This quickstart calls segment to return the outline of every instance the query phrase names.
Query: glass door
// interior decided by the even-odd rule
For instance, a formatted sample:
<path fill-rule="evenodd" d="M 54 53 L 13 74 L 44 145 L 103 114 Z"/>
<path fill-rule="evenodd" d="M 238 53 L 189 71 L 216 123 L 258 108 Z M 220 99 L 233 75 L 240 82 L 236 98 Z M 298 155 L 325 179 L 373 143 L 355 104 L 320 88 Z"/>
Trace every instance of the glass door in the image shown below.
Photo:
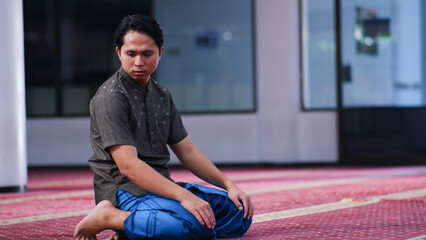
<path fill-rule="evenodd" d="M 340 158 L 343 163 L 400 164 L 426 163 L 426 88 L 425 79 L 426 71 L 422 64 L 426 58 L 426 45 L 424 20 L 426 11 L 426 1 L 418 0 L 345 0 L 337 2 L 339 21 L 338 27 L 340 50 L 339 95 Z"/>

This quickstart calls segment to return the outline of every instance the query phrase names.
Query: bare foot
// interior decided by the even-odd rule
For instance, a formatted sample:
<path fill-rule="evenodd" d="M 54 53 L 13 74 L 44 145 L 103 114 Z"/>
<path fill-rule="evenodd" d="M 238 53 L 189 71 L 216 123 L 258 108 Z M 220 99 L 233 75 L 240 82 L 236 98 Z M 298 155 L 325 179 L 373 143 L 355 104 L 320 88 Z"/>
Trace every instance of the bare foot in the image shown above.
<path fill-rule="evenodd" d="M 119 240 L 119 237 L 117 233 L 115 233 L 115 234 L 109 237 L 108 240 Z"/>
<path fill-rule="evenodd" d="M 122 211 L 117 209 L 113 206 L 111 202 L 104 200 L 97 204 L 97 206 L 84 218 L 78 223 L 75 229 L 74 236 L 77 240 L 84 239 L 96 239 L 96 234 L 100 232 L 109 228 L 110 226 L 109 224 L 110 218 L 115 211 Z"/>
<path fill-rule="evenodd" d="M 128 240 L 127 236 L 123 233 L 116 233 L 108 238 L 110 239 L 108 240 Z"/>

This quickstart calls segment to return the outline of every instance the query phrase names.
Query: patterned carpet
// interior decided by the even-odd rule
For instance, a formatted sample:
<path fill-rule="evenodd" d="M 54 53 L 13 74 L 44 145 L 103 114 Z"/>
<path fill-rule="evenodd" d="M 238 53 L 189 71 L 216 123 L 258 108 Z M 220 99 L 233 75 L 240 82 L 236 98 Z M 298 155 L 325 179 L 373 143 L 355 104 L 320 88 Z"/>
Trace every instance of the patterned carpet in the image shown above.
<path fill-rule="evenodd" d="M 345 168 L 341 167 L 282 167 L 240 168 L 221 168 L 224 173 L 250 194 L 256 210 L 251 228 L 242 239 L 408 239 L 426 239 L 426 166 L 406 167 Z M 71 239 L 75 225 L 94 207 L 94 201 L 92 185 L 92 174 L 88 169 L 29 169 L 28 191 L 24 193 L 8 193 L 0 194 L 0 239 Z M 183 169 L 172 168 L 172 176 L 175 180 L 202 184 L 206 184 Z M 106 239 L 114 232 L 105 231 L 97 235 L 98 239 Z"/>

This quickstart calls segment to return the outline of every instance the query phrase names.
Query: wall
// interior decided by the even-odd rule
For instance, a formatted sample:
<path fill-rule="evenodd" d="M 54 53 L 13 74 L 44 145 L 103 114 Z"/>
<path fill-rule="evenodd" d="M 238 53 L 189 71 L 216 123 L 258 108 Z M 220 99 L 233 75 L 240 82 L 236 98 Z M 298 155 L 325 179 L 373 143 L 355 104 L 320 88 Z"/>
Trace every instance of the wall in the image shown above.
<path fill-rule="evenodd" d="M 256 1 L 256 12 L 257 70 L 258 97 L 259 107 L 258 117 L 259 159 L 277 163 L 296 162 L 330 161 L 337 160 L 337 130 L 336 116 L 334 112 L 302 112 L 301 108 L 299 61 L 299 44 L 298 1 L 290 1 L 270 0 L 268 1 Z"/>
<path fill-rule="evenodd" d="M 311 162 L 334 162 L 337 158 L 337 130 L 336 113 L 332 111 L 320 112 L 302 112 L 300 104 L 299 41 L 298 0 L 255 0 L 255 22 L 257 101 L 258 109 L 257 113 L 235 114 L 201 115 L 184 115 L 183 120 L 187 129 L 195 143 L 214 163 L 277 163 L 282 164 Z M 28 134 L 28 162 L 29 166 L 52 165 L 86 165 L 91 153 L 88 133 L 89 129 L 89 118 L 73 118 L 65 119 L 55 118 L 53 119 L 31 119 L 27 120 Z M 171 163 L 177 163 L 177 159 L 173 158 Z"/>

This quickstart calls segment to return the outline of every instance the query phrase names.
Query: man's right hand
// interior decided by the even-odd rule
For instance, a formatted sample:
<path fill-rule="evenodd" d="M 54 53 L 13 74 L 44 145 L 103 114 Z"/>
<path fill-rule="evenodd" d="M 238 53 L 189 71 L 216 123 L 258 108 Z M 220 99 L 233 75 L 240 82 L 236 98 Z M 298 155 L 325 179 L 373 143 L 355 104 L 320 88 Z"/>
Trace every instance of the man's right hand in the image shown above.
<path fill-rule="evenodd" d="M 216 223 L 214 214 L 209 203 L 198 197 L 190 192 L 186 190 L 183 195 L 183 196 L 178 199 L 182 206 L 192 214 L 196 217 L 196 218 L 202 225 L 206 225 L 207 228 L 212 229 L 214 228 Z"/>

